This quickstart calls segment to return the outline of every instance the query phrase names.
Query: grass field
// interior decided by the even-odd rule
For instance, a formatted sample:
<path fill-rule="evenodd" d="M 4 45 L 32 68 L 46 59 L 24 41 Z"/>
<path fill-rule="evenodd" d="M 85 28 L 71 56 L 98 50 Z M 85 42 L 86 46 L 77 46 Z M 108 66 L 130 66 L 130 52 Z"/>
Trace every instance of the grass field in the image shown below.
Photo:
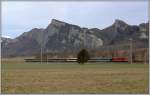
<path fill-rule="evenodd" d="M 117 63 L 107 63 L 87 64 L 82 65 L 76 64 L 47 64 L 33 63 L 15 62 L 7 61 L 2 61 L 2 93 L 148 93 L 148 64 L 139 64 Z"/>

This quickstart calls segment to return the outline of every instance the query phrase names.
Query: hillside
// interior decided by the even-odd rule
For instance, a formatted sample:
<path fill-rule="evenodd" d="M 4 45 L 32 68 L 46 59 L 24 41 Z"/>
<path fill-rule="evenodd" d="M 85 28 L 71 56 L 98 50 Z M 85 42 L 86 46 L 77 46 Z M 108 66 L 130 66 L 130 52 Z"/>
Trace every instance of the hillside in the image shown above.
<path fill-rule="evenodd" d="M 107 46 L 112 45 L 116 46 L 120 44 L 127 44 L 129 43 L 129 39 L 132 38 L 134 47 L 137 48 L 147 48 L 148 46 L 149 32 L 149 23 L 142 23 L 139 25 L 129 25 L 125 22 L 120 20 L 115 20 L 115 22 L 110 26 L 106 27 L 106 28 L 101 30 L 97 28 L 87 29 L 89 28 L 83 28 L 79 26 L 70 24 L 65 22 L 56 20 L 57 19 L 52 19 L 51 23 L 44 29 L 41 29 L 35 28 L 30 31 L 26 32 L 19 36 L 14 39 L 2 38 L 2 57 L 23 56 L 30 56 L 34 54 L 40 53 L 41 47 L 42 47 L 43 52 L 54 53 L 73 53 L 77 52 L 82 48 L 86 48 L 89 50 L 105 50 Z"/>

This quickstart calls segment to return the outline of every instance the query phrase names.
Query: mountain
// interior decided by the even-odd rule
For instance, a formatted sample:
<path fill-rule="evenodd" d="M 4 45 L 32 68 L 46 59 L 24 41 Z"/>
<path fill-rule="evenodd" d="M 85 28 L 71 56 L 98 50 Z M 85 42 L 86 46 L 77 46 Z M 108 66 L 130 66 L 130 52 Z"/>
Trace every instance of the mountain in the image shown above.
<path fill-rule="evenodd" d="M 144 48 L 148 47 L 149 31 L 149 23 L 143 23 L 139 25 L 129 25 L 123 21 L 117 19 L 112 25 L 106 28 L 101 30 L 97 28 L 93 28 L 89 29 L 87 28 L 83 28 L 79 26 L 70 24 L 65 22 L 54 19 L 53 18 L 51 22 L 45 29 L 41 29 L 35 28 L 30 31 L 24 33 L 18 37 L 14 39 L 2 38 L 2 43 L 1 41 L 2 47 L 2 57 L 23 56 L 30 56 L 34 54 L 40 53 L 41 48 L 43 52 L 56 53 L 75 53 L 79 51 L 80 49 L 85 48 L 89 50 L 104 50 L 108 45 L 112 45 L 116 46 L 118 45 L 127 44 L 131 41 L 128 40 L 131 38 L 135 44 L 135 48 Z"/>

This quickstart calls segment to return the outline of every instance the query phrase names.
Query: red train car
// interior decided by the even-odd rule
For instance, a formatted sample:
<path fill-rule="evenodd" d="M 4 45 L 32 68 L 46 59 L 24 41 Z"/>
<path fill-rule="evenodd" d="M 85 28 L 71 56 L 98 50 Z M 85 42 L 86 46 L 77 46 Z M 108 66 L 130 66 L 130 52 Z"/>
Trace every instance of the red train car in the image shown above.
<path fill-rule="evenodd" d="M 128 58 L 120 57 L 118 57 L 114 58 L 116 57 L 112 58 L 112 62 L 128 62 Z"/>

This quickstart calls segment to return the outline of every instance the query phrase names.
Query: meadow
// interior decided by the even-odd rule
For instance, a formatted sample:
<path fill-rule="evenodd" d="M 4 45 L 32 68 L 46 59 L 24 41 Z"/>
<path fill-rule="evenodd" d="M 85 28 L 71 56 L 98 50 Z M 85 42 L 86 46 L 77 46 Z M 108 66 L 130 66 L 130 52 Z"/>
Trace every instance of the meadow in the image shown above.
<path fill-rule="evenodd" d="M 149 82 L 148 77 L 148 73 L 149 67 L 148 69 L 148 64 L 139 64 L 117 63 L 89 63 L 82 65 L 80 65 L 76 63 L 72 64 L 68 63 L 48 63 L 50 64 L 42 63 L 44 64 L 36 63 L 26 63 L 22 61 L 18 61 L 14 62 L 15 61 L 2 60 L 1 69 L 1 75 L 2 77 L 1 81 L 2 85 L 1 88 L 2 93 L 55 93 L 87 93 L 97 93 L 101 94 L 106 93 L 138 93 L 148 93 L 148 86 Z"/>

